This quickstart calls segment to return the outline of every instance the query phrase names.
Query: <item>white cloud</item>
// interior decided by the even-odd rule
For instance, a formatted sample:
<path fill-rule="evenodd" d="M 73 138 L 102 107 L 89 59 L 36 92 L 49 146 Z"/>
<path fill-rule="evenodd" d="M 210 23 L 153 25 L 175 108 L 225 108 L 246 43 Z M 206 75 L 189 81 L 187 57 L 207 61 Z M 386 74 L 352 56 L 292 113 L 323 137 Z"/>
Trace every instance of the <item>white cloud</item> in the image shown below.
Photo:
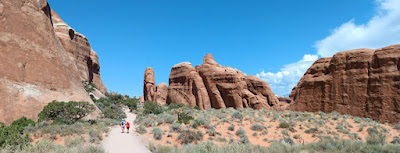
<path fill-rule="evenodd" d="M 373 18 L 364 24 L 356 25 L 353 19 L 341 25 L 333 30 L 331 35 L 315 43 L 315 47 L 317 50 L 318 55 L 304 55 L 303 59 L 297 62 L 285 65 L 280 71 L 275 73 L 271 72 L 262 72 L 256 75 L 269 83 L 273 91 L 278 95 L 286 95 L 290 93 L 292 89 L 298 82 L 305 72 L 319 56 L 324 57 L 329 57 L 340 51 L 362 48 L 372 48 L 374 49 L 400 43 L 400 0 L 377 0 L 377 11 Z"/>
<path fill-rule="evenodd" d="M 276 95 L 286 95 L 290 93 L 292 89 L 297 83 L 304 74 L 304 73 L 313 63 L 315 61 L 318 59 L 318 55 L 311 55 L 307 54 L 303 56 L 303 59 L 297 62 L 286 65 L 278 72 L 274 73 L 270 72 L 266 72 L 262 71 L 261 73 L 255 75 L 258 77 L 266 81 L 270 86 Z"/>
<path fill-rule="evenodd" d="M 316 42 L 315 46 L 317 50 L 319 55 L 323 57 L 329 57 L 336 53 L 340 51 L 355 49 L 360 48 L 372 48 L 374 49 L 400 43 L 400 0 L 377 0 L 377 11 L 373 18 L 365 24 L 356 25 L 353 19 L 334 29 L 331 35 L 317 42 Z"/>

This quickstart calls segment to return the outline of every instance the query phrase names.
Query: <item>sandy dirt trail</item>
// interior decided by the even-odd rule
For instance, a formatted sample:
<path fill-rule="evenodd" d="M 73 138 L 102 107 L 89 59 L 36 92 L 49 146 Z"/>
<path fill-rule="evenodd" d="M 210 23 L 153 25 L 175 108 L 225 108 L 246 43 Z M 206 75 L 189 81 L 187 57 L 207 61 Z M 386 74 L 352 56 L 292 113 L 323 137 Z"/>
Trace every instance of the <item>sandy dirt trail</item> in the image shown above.
<path fill-rule="evenodd" d="M 125 133 L 122 133 L 120 126 L 116 126 L 112 128 L 111 129 L 109 135 L 103 141 L 101 145 L 105 149 L 107 153 L 151 153 L 149 150 L 141 140 L 138 136 L 138 134 L 133 130 L 137 127 L 134 125 L 134 121 L 136 117 L 136 114 L 130 113 L 129 110 L 125 110 L 125 112 L 127 116 L 126 120 L 130 123 L 131 127 L 130 129 L 130 133 L 127 133 L 125 128 Z"/>

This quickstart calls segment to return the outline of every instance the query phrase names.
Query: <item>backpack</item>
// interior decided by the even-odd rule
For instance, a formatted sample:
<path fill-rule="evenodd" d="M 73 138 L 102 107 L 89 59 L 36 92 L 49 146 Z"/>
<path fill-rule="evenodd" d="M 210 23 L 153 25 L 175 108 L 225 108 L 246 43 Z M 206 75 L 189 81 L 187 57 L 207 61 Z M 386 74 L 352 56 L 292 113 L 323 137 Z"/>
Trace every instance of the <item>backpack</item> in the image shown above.
<path fill-rule="evenodd" d="M 125 124 L 125 122 L 123 121 L 121 121 L 121 126 L 124 126 Z"/>

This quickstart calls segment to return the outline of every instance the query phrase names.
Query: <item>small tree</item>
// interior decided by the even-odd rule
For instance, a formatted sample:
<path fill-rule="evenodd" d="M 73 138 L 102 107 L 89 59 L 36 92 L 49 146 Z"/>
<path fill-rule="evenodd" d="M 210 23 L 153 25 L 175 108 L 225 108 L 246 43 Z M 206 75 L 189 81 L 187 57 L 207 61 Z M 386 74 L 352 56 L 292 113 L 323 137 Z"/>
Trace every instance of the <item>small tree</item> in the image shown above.
<path fill-rule="evenodd" d="M 83 118 L 95 110 L 95 106 L 86 102 L 72 102 L 74 101 L 66 102 L 60 102 L 54 101 L 45 106 L 44 108 L 39 114 L 39 121 L 50 120 L 54 121 L 53 122 L 53 123 L 64 124 L 72 124 L 79 120 Z"/>

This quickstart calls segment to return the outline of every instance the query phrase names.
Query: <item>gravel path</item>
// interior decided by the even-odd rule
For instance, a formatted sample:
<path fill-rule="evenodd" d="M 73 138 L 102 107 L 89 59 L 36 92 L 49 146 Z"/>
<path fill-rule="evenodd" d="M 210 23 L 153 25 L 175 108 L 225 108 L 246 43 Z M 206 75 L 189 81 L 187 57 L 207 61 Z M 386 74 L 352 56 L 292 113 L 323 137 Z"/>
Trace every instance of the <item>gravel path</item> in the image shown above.
<path fill-rule="evenodd" d="M 136 117 L 136 114 L 130 113 L 129 110 L 125 110 L 127 117 L 126 121 L 130 122 L 131 127 L 130 129 L 130 133 L 124 132 L 126 133 L 122 133 L 121 127 L 117 126 L 113 127 L 110 132 L 107 138 L 106 137 L 103 141 L 101 145 L 105 149 L 107 153 L 151 153 L 149 150 L 141 140 L 138 136 L 138 135 L 134 130 L 136 126 L 134 125 L 134 121 Z"/>

